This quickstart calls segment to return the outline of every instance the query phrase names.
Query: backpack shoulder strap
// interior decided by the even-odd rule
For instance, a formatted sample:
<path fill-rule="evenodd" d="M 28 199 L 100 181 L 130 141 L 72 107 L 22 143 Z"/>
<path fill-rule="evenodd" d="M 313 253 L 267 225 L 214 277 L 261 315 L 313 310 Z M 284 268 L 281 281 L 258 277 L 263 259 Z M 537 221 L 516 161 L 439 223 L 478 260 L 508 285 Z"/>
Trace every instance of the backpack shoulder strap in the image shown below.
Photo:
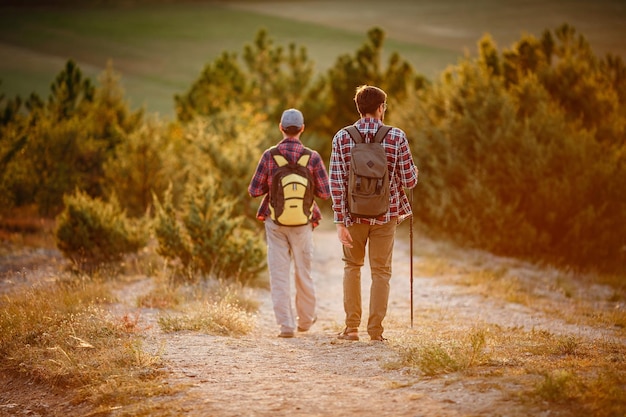
<path fill-rule="evenodd" d="M 310 149 L 306 147 L 304 147 L 304 149 L 302 153 L 297 162 L 300 166 L 306 167 L 311 159 L 312 153 Z"/>
<path fill-rule="evenodd" d="M 374 137 L 373 140 L 374 143 L 382 143 L 382 142 L 391 128 L 391 126 L 382 124 L 379 128 Z"/>
<path fill-rule="evenodd" d="M 280 167 L 287 165 L 288 165 L 288 161 L 282 154 L 279 150 L 277 146 L 274 146 L 270 148 L 270 153 L 272 156 L 277 165 Z"/>
<path fill-rule="evenodd" d="M 354 125 L 351 125 L 344 128 L 350 135 L 351 136 L 355 143 L 360 143 L 365 142 L 361 133 Z"/>
<path fill-rule="evenodd" d="M 270 147 L 270 153 L 278 166 L 281 167 L 289 164 L 289 162 L 285 156 L 281 153 L 277 146 Z M 306 147 L 304 147 L 303 151 L 296 164 L 306 167 L 308 164 L 311 157 L 312 153 L 310 149 Z"/>

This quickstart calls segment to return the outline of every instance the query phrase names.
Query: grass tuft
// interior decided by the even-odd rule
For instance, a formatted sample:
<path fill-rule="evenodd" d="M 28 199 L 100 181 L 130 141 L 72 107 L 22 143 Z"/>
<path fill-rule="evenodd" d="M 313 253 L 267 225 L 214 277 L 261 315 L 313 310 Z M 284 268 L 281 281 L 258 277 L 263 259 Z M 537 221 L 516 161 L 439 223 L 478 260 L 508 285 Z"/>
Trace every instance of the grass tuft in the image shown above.
<path fill-rule="evenodd" d="M 487 330 L 483 328 L 477 328 L 467 333 L 444 338 L 418 337 L 398 346 L 402 365 L 417 368 L 427 376 L 433 376 L 467 370 L 477 365 L 480 360 L 487 342 Z"/>
<path fill-rule="evenodd" d="M 228 336 L 238 336 L 248 334 L 253 328 L 253 316 L 236 304 L 231 304 L 228 300 L 224 299 L 216 302 L 208 302 L 203 304 L 198 308 L 190 307 L 184 314 L 175 316 L 170 315 L 166 315 L 159 317 L 158 322 L 162 330 L 168 332 L 172 332 L 186 330 L 197 331 L 215 335 Z"/>

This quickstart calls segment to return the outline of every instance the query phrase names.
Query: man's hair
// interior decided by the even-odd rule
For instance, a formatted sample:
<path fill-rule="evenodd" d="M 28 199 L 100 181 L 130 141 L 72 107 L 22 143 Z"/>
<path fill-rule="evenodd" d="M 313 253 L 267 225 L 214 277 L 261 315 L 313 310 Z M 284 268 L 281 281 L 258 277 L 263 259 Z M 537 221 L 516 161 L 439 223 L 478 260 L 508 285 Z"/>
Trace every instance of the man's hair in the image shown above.
<path fill-rule="evenodd" d="M 294 136 L 298 134 L 302 129 L 302 126 L 289 126 L 285 128 L 285 127 L 282 128 L 284 133 L 290 136 Z"/>
<path fill-rule="evenodd" d="M 366 85 L 357 87 L 354 99 L 357 109 L 360 115 L 371 114 L 383 103 L 386 101 L 387 95 L 383 90 L 377 87 Z"/>

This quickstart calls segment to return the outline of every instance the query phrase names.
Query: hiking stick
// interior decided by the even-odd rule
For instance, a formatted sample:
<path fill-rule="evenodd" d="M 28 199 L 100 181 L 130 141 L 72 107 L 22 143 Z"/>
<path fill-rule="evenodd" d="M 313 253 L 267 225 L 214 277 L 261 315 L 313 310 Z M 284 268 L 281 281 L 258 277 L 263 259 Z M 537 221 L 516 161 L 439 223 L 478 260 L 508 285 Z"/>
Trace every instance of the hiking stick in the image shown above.
<path fill-rule="evenodd" d="M 410 229 L 409 233 L 410 241 L 410 305 L 411 311 L 410 315 L 411 319 L 411 328 L 413 328 L 413 219 L 414 215 L 413 210 L 413 189 L 410 189 L 409 193 L 410 195 L 410 204 L 412 213 L 410 217 Z"/>

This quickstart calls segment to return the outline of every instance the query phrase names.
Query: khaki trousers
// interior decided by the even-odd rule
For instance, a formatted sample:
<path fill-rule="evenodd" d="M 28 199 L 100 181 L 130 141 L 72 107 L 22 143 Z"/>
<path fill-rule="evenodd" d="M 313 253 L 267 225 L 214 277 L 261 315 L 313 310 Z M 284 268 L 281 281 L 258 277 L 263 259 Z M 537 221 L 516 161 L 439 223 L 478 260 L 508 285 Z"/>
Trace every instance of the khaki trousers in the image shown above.
<path fill-rule="evenodd" d="M 315 287 L 312 275 L 313 241 L 312 237 L 313 230 L 311 225 L 291 227 L 277 225 L 270 219 L 266 219 L 265 224 L 268 266 L 270 278 L 270 289 L 276 321 L 279 326 L 281 332 L 294 332 L 297 326 L 306 329 L 310 327 L 315 317 L 316 302 Z M 295 283 L 295 309 L 297 316 L 294 317 L 292 305 L 291 282 L 291 266 L 293 260 Z"/>
<path fill-rule="evenodd" d="M 370 293 L 369 316 L 367 326 L 368 334 L 373 338 L 382 335 L 384 330 L 382 322 L 386 315 L 388 304 L 390 281 L 392 273 L 392 257 L 397 221 L 393 220 L 383 225 L 354 224 L 348 228 L 353 240 L 353 248 L 343 246 L 344 274 L 343 281 L 344 301 L 344 308 L 346 315 L 345 323 L 347 327 L 358 328 L 361 322 L 362 309 L 361 304 L 361 269 L 364 264 L 365 250 L 367 245 L 372 279 Z"/>

